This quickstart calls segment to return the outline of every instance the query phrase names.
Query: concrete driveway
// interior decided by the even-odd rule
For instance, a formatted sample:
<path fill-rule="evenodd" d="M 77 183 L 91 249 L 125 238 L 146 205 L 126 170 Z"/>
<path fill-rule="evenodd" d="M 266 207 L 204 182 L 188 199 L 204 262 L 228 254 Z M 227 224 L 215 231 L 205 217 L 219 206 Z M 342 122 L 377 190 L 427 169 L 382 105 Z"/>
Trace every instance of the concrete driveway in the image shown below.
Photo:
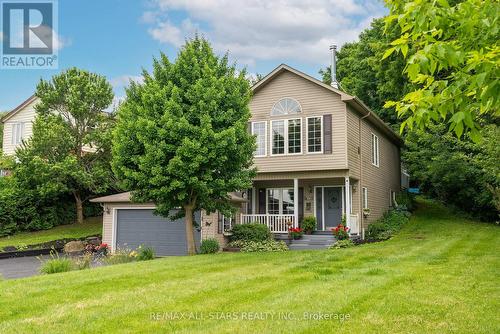
<path fill-rule="evenodd" d="M 5 279 L 10 279 L 26 277 L 34 276 L 39 274 L 39 269 L 41 265 L 40 259 L 43 260 L 50 258 L 50 256 L 46 255 L 45 256 L 35 257 L 21 257 L 4 259 L 0 259 L 0 275 Z"/>

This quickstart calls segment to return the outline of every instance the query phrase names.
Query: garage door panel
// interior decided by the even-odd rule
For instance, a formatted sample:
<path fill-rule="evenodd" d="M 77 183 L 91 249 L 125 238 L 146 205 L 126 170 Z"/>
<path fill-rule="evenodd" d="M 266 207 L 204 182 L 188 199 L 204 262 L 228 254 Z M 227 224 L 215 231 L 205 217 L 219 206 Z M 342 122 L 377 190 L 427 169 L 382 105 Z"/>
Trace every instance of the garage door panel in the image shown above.
<path fill-rule="evenodd" d="M 119 209 L 117 212 L 117 230 L 116 232 L 117 248 L 128 249 L 134 249 L 142 245 L 152 247 L 157 255 L 161 256 L 170 255 L 183 255 L 187 254 L 187 246 L 185 234 L 184 218 L 175 220 L 170 220 L 154 214 L 152 209 Z M 199 245 L 200 234 L 195 228 L 195 239 Z M 195 213 L 195 220 L 200 223 L 200 212 Z"/>

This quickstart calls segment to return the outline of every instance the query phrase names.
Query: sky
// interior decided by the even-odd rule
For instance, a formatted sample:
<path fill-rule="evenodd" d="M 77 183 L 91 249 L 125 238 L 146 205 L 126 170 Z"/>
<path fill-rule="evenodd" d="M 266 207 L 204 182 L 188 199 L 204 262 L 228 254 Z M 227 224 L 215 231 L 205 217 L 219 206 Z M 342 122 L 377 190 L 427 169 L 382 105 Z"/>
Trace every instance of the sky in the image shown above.
<path fill-rule="evenodd" d="M 117 101 L 125 96 L 124 89 L 130 80 L 139 81 L 142 69 L 150 70 L 153 58 L 164 52 L 172 61 L 187 37 L 192 37 L 196 32 L 208 38 L 217 54 L 229 53 L 230 59 L 252 74 L 267 74 L 280 64 L 285 63 L 318 78 L 318 70 L 330 63 L 329 45 L 336 44 L 340 47 L 347 42 L 355 41 L 362 30 L 368 27 L 373 19 L 384 15 L 388 12 L 380 0 L 129 0 L 59 0 L 57 42 L 59 65 L 57 69 L 45 70 L 0 70 L 0 111 L 11 110 L 32 95 L 40 78 L 47 79 L 67 68 L 74 66 L 104 75 L 113 86 Z"/>

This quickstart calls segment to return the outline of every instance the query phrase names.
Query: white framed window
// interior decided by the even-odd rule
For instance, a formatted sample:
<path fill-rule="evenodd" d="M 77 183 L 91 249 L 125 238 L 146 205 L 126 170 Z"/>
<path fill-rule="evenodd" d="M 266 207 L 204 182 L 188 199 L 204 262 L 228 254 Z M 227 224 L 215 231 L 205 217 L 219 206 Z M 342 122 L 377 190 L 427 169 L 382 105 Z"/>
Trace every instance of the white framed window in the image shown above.
<path fill-rule="evenodd" d="M 322 140 L 323 142 L 323 117 L 307 117 L 307 153 L 322 153 L 323 149 Z"/>
<path fill-rule="evenodd" d="M 267 154 L 267 142 L 266 138 L 267 128 L 267 123 L 265 122 L 253 122 L 252 125 L 252 134 L 256 136 L 256 140 L 257 146 L 255 153 L 255 156 L 258 157 L 266 156 Z"/>
<path fill-rule="evenodd" d="M 300 154 L 302 151 L 302 123 L 300 118 L 294 119 L 287 120 L 288 125 L 287 128 L 287 135 L 288 139 L 287 144 L 287 150 L 288 154 Z"/>
<path fill-rule="evenodd" d="M 19 123 L 13 123 L 12 126 L 12 133 L 11 144 L 16 145 L 20 144 L 24 138 L 25 127 L 25 123 L 21 122 Z"/>
<path fill-rule="evenodd" d="M 278 120 L 274 121 L 271 121 L 271 154 L 276 155 L 285 154 L 285 120 Z"/>
<path fill-rule="evenodd" d="M 270 188 L 265 192 L 267 193 L 266 200 L 266 208 L 267 214 L 294 214 L 294 188 Z"/>
<path fill-rule="evenodd" d="M 362 190 L 362 196 L 363 204 L 362 202 L 363 208 L 364 209 L 368 209 L 368 191 L 366 187 L 363 187 Z"/>
<path fill-rule="evenodd" d="M 271 155 L 285 155 L 302 154 L 302 122 L 300 118 L 296 119 L 276 120 L 272 120 L 270 128 L 271 151 Z"/>
<path fill-rule="evenodd" d="M 278 116 L 283 115 L 296 114 L 301 113 L 302 110 L 299 102 L 296 100 L 292 98 L 283 98 L 276 102 L 273 106 L 271 112 L 271 116 Z"/>
<path fill-rule="evenodd" d="M 372 156 L 372 164 L 377 167 L 379 167 L 379 137 L 372 133 L 371 136 Z"/>

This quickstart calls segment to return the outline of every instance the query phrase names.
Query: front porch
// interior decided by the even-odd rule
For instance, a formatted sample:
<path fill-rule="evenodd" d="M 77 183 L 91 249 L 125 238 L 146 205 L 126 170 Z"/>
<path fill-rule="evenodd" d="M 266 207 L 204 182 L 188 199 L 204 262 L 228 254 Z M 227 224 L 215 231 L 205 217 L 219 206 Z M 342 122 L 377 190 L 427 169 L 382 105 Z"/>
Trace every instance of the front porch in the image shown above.
<path fill-rule="evenodd" d="M 358 202 L 353 193 L 357 195 L 357 180 L 353 180 L 347 177 L 334 177 L 330 178 L 302 178 L 267 180 L 254 180 L 253 188 L 248 190 L 246 194 L 248 203 L 240 215 L 239 220 L 241 224 L 252 223 L 265 224 L 274 233 L 288 233 L 289 227 L 299 227 L 304 216 L 314 216 L 317 222 L 316 231 L 329 231 L 342 222 L 342 217 L 346 216 L 346 224 L 350 229 L 350 233 L 354 235 L 360 234 L 360 224 L 359 213 L 356 207 Z"/>

